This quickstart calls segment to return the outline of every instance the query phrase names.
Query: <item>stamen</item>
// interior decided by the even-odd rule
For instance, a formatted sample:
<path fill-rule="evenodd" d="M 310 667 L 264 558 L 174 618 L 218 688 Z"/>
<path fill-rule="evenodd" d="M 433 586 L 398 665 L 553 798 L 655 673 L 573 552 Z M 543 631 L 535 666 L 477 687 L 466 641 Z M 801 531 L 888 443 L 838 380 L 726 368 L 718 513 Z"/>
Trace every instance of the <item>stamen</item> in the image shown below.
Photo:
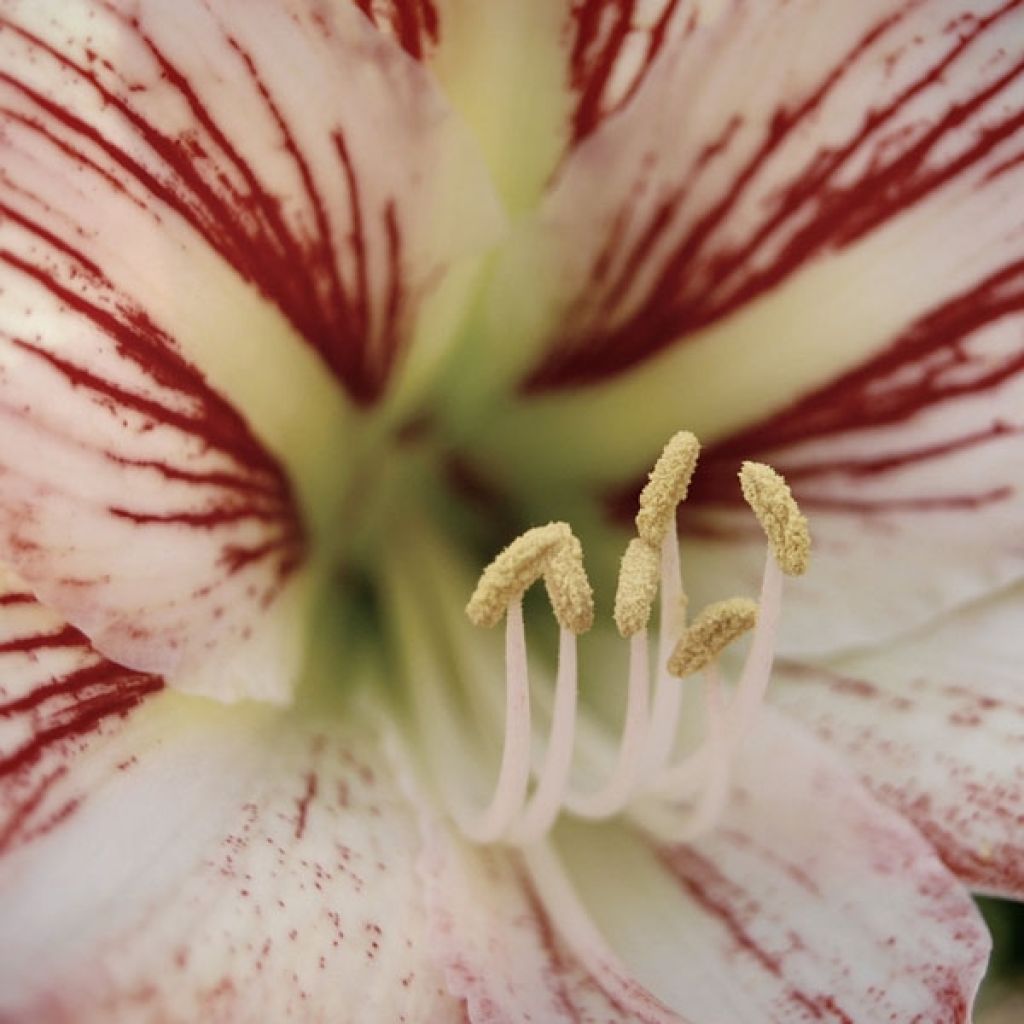
<path fill-rule="evenodd" d="M 459 824 L 466 836 L 478 842 L 494 842 L 510 832 L 541 835 L 549 829 L 560 805 L 570 767 L 575 731 L 577 680 L 575 637 L 593 625 L 593 594 L 584 568 L 581 545 L 566 523 L 551 523 L 527 531 L 504 549 L 484 571 L 465 611 L 476 625 L 495 625 L 504 613 L 506 620 L 506 697 L 505 734 L 498 778 L 490 805 L 478 814 L 459 814 Z M 556 688 L 556 703 L 549 746 L 534 798 L 526 805 L 532 759 L 532 728 L 522 604 L 524 591 L 542 576 L 561 630 L 559 670 Z"/>
<path fill-rule="evenodd" d="M 741 672 L 733 706 L 730 710 L 731 729 L 740 735 L 745 731 L 754 713 L 763 699 L 770 678 L 774 660 L 775 647 L 781 613 L 783 582 L 783 574 L 776 558 L 770 555 L 766 560 L 758 606 L 758 614 L 749 652 Z"/>
<path fill-rule="evenodd" d="M 677 506 L 685 499 L 698 458 L 700 447 L 696 437 L 691 433 L 683 431 L 673 436 L 667 444 L 652 470 L 640 496 L 636 524 L 639 536 L 656 550 L 660 549 L 664 536 L 673 525 Z"/>
<path fill-rule="evenodd" d="M 808 525 L 783 477 L 768 465 L 745 461 L 739 474 L 744 498 L 753 510 L 766 534 L 776 560 L 786 575 L 801 576 L 808 569 L 810 553 L 810 537 Z"/>
<path fill-rule="evenodd" d="M 618 1009 L 617 1015 L 621 1019 L 641 1020 L 651 1024 L 678 1024 L 680 1017 L 633 980 L 633 973 L 610 946 L 578 894 L 561 858 L 549 841 L 543 841 L 523 850 L 523 857 L 532 885 L 548 915 L 572 955 L 609 996 Z"/>
<path fill-rule="evenodd" d="M 630 542 L 622 558 L 615 601 L 614 618 L 620 634 L 625 638 L 629 638 L 647 628 L 658 590 L 660 574 L 660 557 L 658 549 L 637 536 Z"/>
<path fill-rule="evenodd" d="M 648 809 L 643 816 L 664 841 L 675 843 L 692 842 L 712 830 L 724 811 L 729 793 L 734 752 L 739 737 L 729 729 L 723 706 L 722 681 L 716 664 L 709 664 L 705 670 L 706 740 L 704 745 L 660 780 L 657 788 L 667 799 L 676 801 L 696 793 L 696 799 L 691 808 L 681 816 L 673 807 Z"/>
<path fill-rule="evenodd" d="M 661 549 L 660 607 L 655 692 L 646 756 L 646 774 L 650 777 L 656 775 L 669 762 L 675 743 L 682 706 L 683 689 L 681 681 L 668 672 L 668 660 L 678 638 L 684 631 L 687 602 L 683 591 L 678 540 L 675 530 L 666 532 Z"/>
<path fill-rule="evenodd" d="M 568 792 L 564 799 L 565 806 L 577 816 L 599 820 L 613 816 L 624 808 L 632 794 L 643 763 L 649 720 L 649 662 L 646 631 L 630 637 L 630 656 L 625 718 L 616 764 L 606 782 L 596 791 L 584 793 Z"/>
<path fill-rule="evenodd" d="M 530 844 L 539 840 L 549 831 L 562 809 L 574 752 L 578 686 L 575 634 L 563 628 L 560 633 L 559 656 L 555 689 L 554 706 L 548 746 L 536 788 L 519 821 L 510 827 L 508 836 L 512 841 L 522 844 Z"/>
<path fill-rule="evenodd" d="M 594 614 L 593 593 L 584 568 L 582 548 L 578 539 L 570 532 L 569 536 L 550 556 L 544 574 L 546 589 L 557 621 L 562 629 L 577 635 L 587 632 L 593 626 Z"/>
<path fill-rule="evenodd" d="M 736 749 L 764 695 L 771 672 L 781 604 L 783 573 L 795 575 L 806 570 L 811 546 L 807 524 L 782 476 L 764 464 L 745 462 L 740 475 L 744 495 L 764 529 L 770 545 L 759 603 L 739 596 L 707 606 L 687 630 L 675 508 L 686 494 L 699 451 L 696 439 L 685 431 L 672 438 L 657 462 L 641 495 L 636 537 L 629 544 L 621 561 L 614 616 L 620 634 L 629 641 L 629 671 L 624 719 L 613 769 L 597 789 L 581 792 L 569 783 L 577 741 L 578 679 L 576 638 L 593 625 L 594 602 L 580 544 L 567 524 L 558 521 L 528 531 L 503 550 L 484 571 L 465 610 L 474 625 L 493 626 L 506 616 L 506 693 L 504 737 L 497 782 L 485 809 L 467 812 L 466 801 L 450 792 L 462 832 L 475 842 L 508 841 L 536 849 L 563 809 L 582 818 L 605 819 L 622 812 L 634 798 L 647 793 L 661 802 L 632 804 L 640 820 L 660 821 L 677 842 L 698 837 L 713 828 L 725 806 Z M 560 628 L 558 668 L 546 751 L 540 764 L 535 756 L 521 599 L 528 587 L 542 578 Z M 699 671 L 706 673 L 704 737 L 683 756 L 674 757 L 683 705 L 683 678 Z M 717 662 L 728 645 L 752 629 L 753 637 L 733 699 L 726 703 Z M 655 602 L 660 606 L 653 700 L 648 629 Z M 579 742 L 593 742 L 597 739 L 582 731 Z M 537 781 L 530 795 L 531 770 Z"/>
<path fill-rule="evenodd" d="M 686 677 L 712 664 L 732 642 L 754 628 L 757 618 L 757 604 L 750 599 L 737 597 L 714 603 L 702 611 L 680 640 L 668 662 L 669 671 L 675 676 Z"/>
<path fill-rule="evenodd" d="M 573 537 L 569 526 L 562 522 L 554 522 L 527 531 L 506 547 L 485 569 L 466 607 L 466 613 L 473 625 L 490 628 L 500 622 L 508 607 L 523 596 L 528 588 L 545 573 L 553 555 Z"/>
<path fill-rule="evenodd" d="M 505 736 L 497 783 L 490 803 L 485 810 L 477 814 L 464 807 L 459 807 L 459 824 L 464 833 L 476 842 L 487 843 L 499 840 L 525 801 L 530 777 L 531 724 L 529 681 L 521 600 L 515 599 L 506 610 L 506 691 Z"/>

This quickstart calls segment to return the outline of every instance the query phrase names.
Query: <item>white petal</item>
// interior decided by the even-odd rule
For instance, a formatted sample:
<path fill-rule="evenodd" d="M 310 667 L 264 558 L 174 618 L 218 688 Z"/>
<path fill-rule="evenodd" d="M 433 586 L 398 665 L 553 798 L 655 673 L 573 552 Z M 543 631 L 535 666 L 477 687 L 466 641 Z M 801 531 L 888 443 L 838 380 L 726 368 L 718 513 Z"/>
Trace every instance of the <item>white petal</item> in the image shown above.
<path fill-rule="evenodd" d="M 871 798 L 812 738 L 767 712 L 741 761 L 735 799 L 716 835 L 693 846 L 656 845 L 622 824 L 561 824 L 555 845 L 581 906 L 556 896 L 510 854 L 474 851 L 435 827 L 429 829 L 424 871 L 434 923 L 433 948 L 443 957 L 451 990 L 467 997 L 473 1022 L 626 1020 L 756 1024 L 811 1019 L 847 1024 L 916 1019 L 955 1024 L 965 1021 L 987 958 L 988 938 L 970 898 L 913 829 Z"/>
<path fill-rule="evenodd" d="M 732 3 L 720 18 L 668 44 L 628 108 L 604 124 L 564 165 L 536 219 L 508 254 L 492 290 L 493 336 L 478 359 L 501 359 L 504 388 L 527 388 L 503 408 L 484 395 L 494 422 L 476 444 L 500 466 L 519 444 L 530 443 L 539 454 L 525 473 L 539 492 L 559 478 L 611 483 L 643 470 L 668 435 L 685 426 L 708 440 L 723 440 L 892 349 L 944 352 L 963 337 L 1021 311 L 1023 253 L 1019 194 L 1024 175 L 1024 68 L 1018 63 L 1024 15 L 1016 4 L 932 0 L 897 10 L 883 0 L 860 4 L 803 0 L 797 3 Z M 936 320 L 957 299 L 964 317 Z M 502 351 L 500 338 L 518 342 Z"/>
<path fill-rule="evenodd" d="M 459 1020 L 461 1015 L 425 949 L 425 915 L 415 869 L 418 840 L 415 818 L 381 762 L 374 732 L 348 707 L 343 720 L 329 705 L 302 719 L 249 704 L 227 709 L 215 703 L 165 692 L 133 705 L 135 674 L 121 673 L 85 646 L 65 650 L 43 641 L 61 622 L 14 590 L 0 608 L 5 643 L 21 637 L 20 653 L 0 646 L 3 685 L 0 744 L 0 1014 L 4 1019 L 145 1020 L 324 1020 Z M 102 679 L 83 684 L 87 665 L 107 666 Z M 42 637 L 29 654 L 27 640 Z"/>
<path fill-rule="evenodd" d="M 826 743 L 843 751 L 877 797 L 906 815 L 935 846 L 949 867 L 972 887 L 1018 898 L 1024 893 L 1024 838 L 1019 824 L 1024 817 L 1024 768 L 1019 754 L 1024 737 L 1024 704 L 1019 691 L 1024 660 L 1024 591 L 1018 588 L 977 606 L 964 609 L 893 645 L 874 652 L 816 665 L 788 663 L 778 667 L 772 691 L 778 704 L 814 728 Z"/>
<path fill-rule="evenodd" d="M 678 1024 L 682 1019 L 637 985 L 627 972 L 608 962 L 596 977 L 559 938 L 557 918 L 553 918 L 529 883 L 517 853 L 471 847 L 436 823 L 427 826 L 427 847 L 421 865 L 431 919 L 431 949 L 443 967 L 449 991 L 465 1000 L 471 1024 L 518 1024 L 525 1021 L 566 1024 L 614 1021 L 624 1024 Z"/>
<path fill-rule="evenodd" d="M 810 572 L 788 586 L 780 642 L 783 652 L 805 656 L 864 647 L 908 631 L 951 609 L 995 591 L 1024 577 L 1024 546 L 1019 542 L 1024 500 L 1024 375 L 1011 372 L 1021 360 L 1020 325 L 1011 321 L 976 336 L 960 348 L 950 348 L 870 379 L 861 391 L 831 395 L 831 409 L 865 409 L 865 424 L 843 423 L 819 433 L 810 425 L 802 441 L 798 425 L 791 440 L 774 443 L 770 425 L 748 433 L 745 446 L 731 444 L 709 450 L 682 522 L 693 534 L 685 552 L 689 579 L 697 600 L 756 589 L 763 560 L 763 541 L 740 502 L 735 480 L 736 459 L 752 454 L 778 467 L 786 476 L 810 520 L 813 544 Z M 904 415 L 901 379 L 912 391 L 930 363 L 941 368 L 934 379 L 949 381 L 950 394 Z M 805 422 L 821 421 L 830 403 L 824 400 L 809 412 Z M 974 391 L 973 381 L 996 380 Z"/>
<path fill-rule="evenodd" d="M 333 544 L 340 498 L 357 439 L 352 407 L 381 397 L 410 348 L 425 303 L 454 261 L 491 237 L 499 214 L 476 153 L 424 71 L 344 5 L 328 16 L 316 2 L 114 3 L 6 3 L 0 9 L 3 177 L 0 181 L 0 550 L 48 604 L 59 609 L 112 657 L 199 692 L 285 698 L 302 655 L 308 553 L 330 526 Z"/>
<path fill-rule="evenodd" d="M 655 0 L 638 4 L 622 4 L 614 0 L 586 0 L 574 3 L 558 0 L 543 5 L 514 0 L 497 0 L 488 5 L 490 12 L 481 19 L 473 4 L 458 0 L 352 0 L 377 28 L 393 37 L 411 56 L 429 62 L 447 88 L 457 87 L 459 79 L 487 73 L 485 56 L 490 56 L 504 29 L 504 40 L 508 43 L 508 30 L 532 21 L 531 72 L 529 84 L 512 62 L 490 70 L 491 76 L 504 75 L 522 91 L 528 84 L 535 88 L 538 48 L 550 47 L 561 72 L 558 82 L 549 82 L 548 104 L 566 115 L 565 144 L 576 145 L 633 98 L 667 42 L 694 25 L 696 19 L 709 20 L 717 12 L 718 0 Z M 462 46 L 461 63 L 470 67 L 458 70 L 451 50 Z M 558 103 L 564 91 L 569 102 Z M 540 35 L 546 26 L 550 39 Z M 548 21 L 541 20 L 546 6 Z"/>
<path fill-rule="evenodd" d="M 577 890 L 612 947 L 648 988 L 696 1024 L 726 1020 L 740 1024 L 818 1020 L 836 1023 L 925 1020 L 952 1024 L 966 1021 L 987 958 L 988 938 L 971 900 L 912 827 L 874 801 L 825 750 L 794 727 L 765 714 L 743 755 L 731 808 L 713 836 L 692 846 L 653 848 L 625 829 L 566 826 L 558 843 Z"/>
<path fill-rule="evenodd" d="M 40 605 L 22 583 L 0 567 L 0 857 L 46 835 L 80 809 L 94 781 L 116 772 L 121 734 L 128 730 L 145 704 L 153 702 L 163 687 L 162 679 L 123 668 L 100 657 L 82 634 Z M 88 775 L 71 768 L 91 754 L 97 746 L 105 751 Z"/>
<path fill-rule="evenodd" d="M 656 0 L 639 4 L 604 0 L 492 0 L 484 5 L 467 0 L 351 0 L 380 30 L 393 38 L 412 56 L 427 64 L 480 143 L 496 183 L 508 207 L 516 213 L 531 211 L 560 161 L 603 122 L 629 102 L 641 86 L 663 48 L 718 0 Z"/>

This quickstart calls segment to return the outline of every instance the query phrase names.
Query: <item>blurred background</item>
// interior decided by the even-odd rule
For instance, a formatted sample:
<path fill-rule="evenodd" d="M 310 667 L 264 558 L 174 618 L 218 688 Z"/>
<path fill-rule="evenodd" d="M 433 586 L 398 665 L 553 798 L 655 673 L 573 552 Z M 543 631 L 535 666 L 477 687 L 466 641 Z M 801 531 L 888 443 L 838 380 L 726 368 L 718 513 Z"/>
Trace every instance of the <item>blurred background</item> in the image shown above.
<path fill-rule="evenodd" d="M 1024 905 L 989 899 L 980 899 L 979 903 L 993 934 L 994 951 L 991 969 L 978 1001 L 975 1024 L 1024 1024 Z"/>

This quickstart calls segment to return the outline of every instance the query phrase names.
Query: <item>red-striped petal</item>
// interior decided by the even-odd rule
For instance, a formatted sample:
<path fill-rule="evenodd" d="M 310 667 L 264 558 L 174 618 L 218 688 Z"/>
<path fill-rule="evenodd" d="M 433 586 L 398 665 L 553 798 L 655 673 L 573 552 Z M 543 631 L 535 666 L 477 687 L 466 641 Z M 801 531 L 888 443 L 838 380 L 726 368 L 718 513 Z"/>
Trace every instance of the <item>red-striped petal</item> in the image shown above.
<path fill-rule="evenodd" d="M 414 810 L 405 805 L 382 760 L 374 732 L 347 707 L 344 722 L 321 706 L 316 720 L 250 704 L 230 709 L 167 692 L 135 705 L 131 672 L 91 690 L 80 688 L 71 672 L 45 684 L 42 675 L 59 669 L 53 641 L 35 669 L 0 649 L 4 714 L 0 728 L 31 728 L 48 753 L 13 773 L 0 767 L 0 810 L 8 841 L 0 853 L 0 1013 L 4 1020 L 69 1022 L 322 1019 L 348 1024 L 369 1020 L 456 1021 L 461 1016 L 426 948 L 426 917 L 414 864 L 418 840 Z M 26 641 L 52 623 L 39 617 L 17 624 L 5 611 L 0 605 L 0 620 Z M 5 763 L 22 747 L 2 732 Z"/>
<path fill-rule="evenodd" d="M 128 727 L 139 709 L 163 688 L 162 679 L 120 667 L 99 655 L 83 634 L 40 605 L 24 585 L 0 569 L 0 861 L 61 827 L 86 804 L 99 779 L 130 770 L 131 764 L 118 756 L 99 760 L 87 774 L 76 767 L 99 748 L 116 749 L 118 736 Z"/>
<path fill-rule="evenodd" d="M 683 425 L 708 441 L 725 440 L 787 411 L 837 381 L 861 389 L 889 370 L 953 360 L 974 335 L 1005 329 L 1012 338 L 1022 309 L 1023 225 L 1017 198 L 1024 183 L 1024 7 L 1016 0 L 990 0 L 983 5 L 927 0 L 895 9 L 890 3 L 737 3 L 715 20 L 667 44 L 626 111 L 608 120 L 567 159 L 536 217 L 505 255 L 490 296 L 492 348 L 506 387 L 521 386 L 519 399 L 496 406 L 491 391 L 486 436 L 473 439 L 485 457 L 502 464 L 524 437 L 542 453 L 528 471 L 540 493 L 558 478 L 617 484 L 643 471 L 665 437 Z"/>
<path fill-rule="evenodd" d="M 734 484 L 736 468 L 742 458 L 764 459 L 782 470 L 811 520 L 814 546 L 810 573 L 788 587 L 781 648 L 795 655 L 816 655 L 876 644 L 1024 577 L 1024 550 L 1019 541 L 1024 502 L 1024 358 L 1019 340 L 1024 318 L 1011 316 L 944 344 L 914 345 L 914 340 L 949 336 L 912 334 L 863 368 L 776 417 L 708 448 L 682 519 L 687 541 L 688 576 L 697 600 L 757 586 L 764 547 Z M 964 315 L 985 317 L 981 304 Z M 631 500 L 617 505 L 624 515 Z"/>
<path fill-rule="evenodd" d="M 410 56 L 420 60 L 431 56 L 440 42 L 442 23 L 442 9 L 435 0 L 351 0 L 379 30 L 392 36 Z"/>
<path fill-rule="evenodd" d="M 89 179 L 90 191 L 125 193 L 144 206 L 139 219 L 158 218 L 170 231 L 185 225 L 268 300 L 327 364 L 357 403 L 379 397 L 404 346 L 425 292 L 469 239 L 478 242 L 495 221 L 486 184 L 478 177 L 475 198 L 484 203 L 465 224 L 454 219 L 444 238 L 436 229 L 453 182 L 441 179 L 459 167 L 460 186 L 471 180 L 474 158 L 426 75 L 343 6 L 328 15 L 322 4 L 296 0 L 283 4 L 193 0 L 176 6 L 173 16 L 160 4 L 82 2 L 69 32 L 62 8 L 7 0 L 4 18 L 6 121 L 20 151 L 28 148 L 43 163 L 65 162 L 54 175 Z M 12 192 L 39 191 L 16 174 Z"/>
<path fill-rule="evenodd" d="M 583 385 L 626 371 L 685 338 L 733 315 L 820 260 L 855 251 L 902 220 L 909 232 L 922 212 L 949 217 L 947 232 L 954 246 L 968 249 L 1013 236 L 1017 218 L 997 221 L 990 210 L 1024 172 L 1024 67 L 1019 44 L 1024 36 L 1024 12 L 1016 0 L 974 5 L 937 0 L 894 11 L 891 4 L 734 4 L 730 14 L 680 40 L 645 82 L 645 95 L 592 146 L 565 167 L 544 215 L 582 253 L 565 287 L 569 311 L 528 380 L 537 391 Z M 988 219 L 964 239 L 952 234 L 959 207 L 988 200 Z M 968 286 L 1014 266 L 1001 249 L 960 278 Z M 905 275 L 930 270 L 923 252 L 920 267 L 907 262 Z M 914 283 L 907 282 L 909 304 L 914 302 Z"/>
<path fill-rule="evenodd" d="M 176 344 L 140 311 L 116 307 L 116 298 L 80 271 L 78 279 L 47 264 L 42 246 L 30 245 L 17 255 L 6 249 L 4 279 L 9 308 L 21 315 L 16 327 L 8 317 L 0 346 L 0 548 L 34 592 L 90 636 L 97 648 L 125 666 L 172 676 L 180 686 L 229 698 L 245 694 L 280 700 L 288 694 L 302 653 L 300 568 L 307 543 L 289 482 L 277 460 L 265 450 L 244 421 L 178 353 Z"/>
<path fill-rule="evenodd" d="M 699 0 L 658 0 L 654 3 L 641 3 L 636 0 L 575 0 L 571 9 L 569 67 L 574 100 L 571 123 L 571 138 L 575 145 L 591 134 L 609 117 L 627 108 L 653 69 L 663 49 L 680 36 L 694 32 L 709 17 Z"/>
<path fill-rule="evenodd" d="M 473 148 L 423 70 L 350 9 L 300 1 L 191 0 L 173 5 L 83 0 L 74 6 L 7 0 L 0 9 L 0 290 L 0 551 L 38 593 L 119 662 L 167 676 L 178 686 L 222 696 L 287 697 L 302 656 L 308 546 L 329 528 L 333 535 L 353 423 L 338 383 L 356 404 L 379 398 L 410 345 L 420 309 L 453 260 L 481 242 L 496 224 L 496 204 Z M 450 232 L 436 230 L 452 214 Z"/>
<path fill-rule="evenodd" d="M 971 887 L 1015 898 L 1024 896 L 1024 769 L 1019 752 L 1024 739 L 1024 705 L 1020 698 L 1021 667 L 1024 663 L 1024 591 L 1018 588 L 980 605 L 957 612 L 912 636 L 879 651 L 819 665 L 787 663 L 779 666 L 772 690 L 780 706 L 815 729 L 830 746 L 841 749 L 875 795 L 909 818 L 936 848 L 949 867 Z"/>

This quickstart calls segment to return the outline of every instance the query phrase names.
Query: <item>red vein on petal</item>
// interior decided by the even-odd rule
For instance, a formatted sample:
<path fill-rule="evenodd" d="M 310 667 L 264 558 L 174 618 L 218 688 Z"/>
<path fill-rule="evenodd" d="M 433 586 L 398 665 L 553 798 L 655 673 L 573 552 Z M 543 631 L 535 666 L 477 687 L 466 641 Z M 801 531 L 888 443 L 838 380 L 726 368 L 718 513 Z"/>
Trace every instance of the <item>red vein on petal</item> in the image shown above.
<path fill-rule="evenodd" d="M 65 700 L 76 700 L 81 693 L 99 687 L 109 682 L 112 664 L 100 658 L 90 649 L 90 657 L 97 657 L 96 661 L 58 676 L 48 677 L 45 681 L 36 682 L 28 692 L 20 696 L 0 703 L 0 718 L 10 718 L 52 701 Z M 80 646 L 84 648 L 89 647 L 87 639 L 82 637 L 83 642 Z"/>
<path fill-rule="evenodd" d="M 306 831 L 309 809 L 318 792 L 318 775 L 312 771 L 306 775 L 306 784 L 303 794 L 298 798 L 295 831 L 295 839 L 301 839 Z"/>
<path fill-rule="evenodd" d="M 838 477 L 868 479 L 959 454 L 1021 433 L 1022 426 L 1006 422 L 995 412 L 989 425 L 968 428 L 939 440 L 875 452 L 869 456 L 787 461 L 786 448 L 809 442 L 905 424 L 938 407 L 993 392 L 1024 372 L 1024 350 L 1019 349 L 994 360 L 980 343 L 985 329 L 1024 313 L 1024 260 L 1019 260 L 929 311 L 875 356 L 783 409 L 707 447 L 689 494 L 690 503 L 737 504 L 741 502 L 734 475 L 743 459 L 767 458 L 789 479 L 803 506 L 853 512 L 968 509 L 1010 499 L 1017 492 L 1014 480 L 980 491 L 958 491 L 954 485 L 940 493 L 899 498 L 831 499 L 813 488 L 817 482 Z M 610 515 L 623 521 L 631 517 L 643 480 L 637 479 L 608 495 Z"/>
<path fill-rule="evenodd" d="M 131 459 L 108 453 L 113 462 L 126 466 L 143 469 L 151 469 L 167 479 L 187 483 L 208 485 L 238 492 L 259 494 L 266 498 L 276 500 L 279 496 L 277 487 L 272 480 L 251 479 L 227 472 L 219 471 L 194 471 L 148 459 Z"/>
<path fill-rule="evenodd" d="M 0 655 L 14 653 L 25 653 L 44 649 L 78 647 L 89 647 L 89 640 L 77 630 L 70 626 L 66 626 L 56 632 L 48 634 L 35 634 L 6 641 L 0 643 Z"/>
<path fill-rule="evenodd" d="M 725 929 L 736 949 L 758 964 L 763 970 L 779 979 L 783 996 L 791 1004 L 790 1011 L 814 1021 L 831 1021 L 835 1024 L 855 1024 L 854 1020 L 838 1004 L 834 997 L 826 993 L 811 993 L 795 987 L 786 976 L 783 967 L 786 951 L 769 951 L 752 933 L 748 923 L 760 910 L 755 899 L 722 874 L 711 861 L 687 847 L 673 847 L 659 852 L 659 861 L 697 905 Z"/>
<path fill-rule="evenodd" d="M 1024 313 L 1024 260 L 1018 261 L 924 315 L 900 337 L 867 362 L 771 416 L 709 447 L 691 495 L 695 501 L 734 501 L 732 476 L 739 461 L 756 453 L 779 452 L 789 445 L 865 430 L 896 426 L 939 406 L 994 391 L 1024 371 L 1024 350 L 1012 351 L 996 362 L 971 346 L 984 328 Z M 808 487 L 814 480 L 836 474 L 865 478 L 903 469 L 914 464 L 936 460 L 1019 433 L 1021 429 L 996 418 L 986 428 L 970 429 L 937 442 L 885 453 L 866 459 L 836 458 L 788 465 L 784 454 L 771 456 L 808 505 L 825 501 Z M 924 498 L 933 507 L 966 507 L 1011 497 L 1016 488 L 1010 482 L 983 493 L 951 493 Z"/>
<path fill-rule="evenodd" d="M 107 509 L 112 516 L 128 520 L 139 525 L 182 525 L 190 527 L 207 529 L 251 520 L 264 523 L 273 523 L 279 520 L 279 511 L 241 505 L 234 507 L 219 507 L 198 511 L 181 511 L 154 513 L 143 512 L 112 506 Z"/>
<path fill-rule="evenodd" d="M 347 188 L 352 227 L 350 243 L 356 269 L 355 318 L 365 331 L 369 321 L 369 310 L 370 292 L 367 269 L 367 249 L 358 177 L 343 131 L 339 130 L 333 133 L 332 138 L 342 169 Z"/>
<path fill-rule="evenodd" d="M 851 244 L 984 162 L 1024 128 L 1024 110 L 999 107 L 1003 97 L 1024 75 L 1024 60 L 1017 59 L 966 97 L 946 97 L 944 109 L 927 131 L 891 152 L 893 140 L 882 132 L 915 99 L 943 87 L 944 75 L 1021 8 L 1024 0 L 1010 0 L 987 17 L 949 23 L 943 29 L 954 41 L 897 96 L 878 109 L 869 109 L 846 143 L 817 151 L 790 180 L 774 188 L 762 205 L 763 219 L 751 226 L 747 238 L 734 242 L 719 241 L 719 233 L 739 204 L 759 182 L 769 160 L 822 109 L 826 101 L 904 20 L 910 9 L 897 12 L 870 28 L 807 96 L 788 107 L 780 104 L 766 126 L 760 147 L 736 169 L 717 201 L 693 221 L 677 226 L 679 208 L 708 164 L 706 154 L 729 150 L 735 118 L 729 120 L 719 140 L 707 145 L 688 170 L 680 169 L 680 182 L 649 215 L 646 224 L 620 238 L 622 217 L 616 217 L 607 244 L 618 257 L 618 271 L 611 275 L 607 251 L 596 260 L 586 289 L 575 302 L 570 331 L 550 339 L 548 351 L 522 385 L 529 392 L 590 385 L 627 370 L 765 294 L 817 256 Z M 627 293 L 634 291 L 642 272 L 653 279 L 633 306 L 626 304 Z M 854 159 L 866 156 L 865 164 L 849 182 L 838 178 Z M 959 136 L 971 144 L 947 156 L 941 148 Z M 1018 155 L 999 161 L 1002 169 L 1017 164 Z"/>
<path fill-rule="evenodd" d="M 115 685 L 107 692 L 84 699 L 77 704 L 68 719 L 36 733 L 32 739 L 0 760 L 0 776 L 15 773 L 39 760 L 47 749 L 60 740 L 88 735 L 104 720 L 113 716 L 122 717 L 142 701 L 145 696 L 162 688 L 163 682 L 157 677 L 133 674 L 118 677 Z M 114 666 L 111 671 L 111 680 L 124 670 Z"/>
<path fill-rule="evenodd" d="M 135 180 L 157 203 L 180 216 L 247 281 L 276 305 L 300 335 L 319 353 L 354 400 L 367 405 L 380 396 L 400 347 L 397 332 L 374 340 L 368 336 L 369 316 L 357 319 L 341 273 L 323 197 L 285 115 L 251 54 L 223 28 L 226 44 L 235 55 L 280 134 L 281 143 L 297 170 L 315 229 L 311 238 L 288 220 L 280 198 L 267 188 L 201 99 L 201 92 L 145 32 L 140 21 L 105 5 L 107 12 L 144 46 L 159 70 L 160 86 L 172 88 L 194 117 L 198 131 L 171 136 L 135 109 L 136 91 L 148 92 L 149 86 L 136 86 L 122 77 L 124 95 L 107 86 L 95 70 L 85 67 L 43 39 L 6 18 L 0 18 L 0 30 L 9 31 L 95 92 L 105 107 L 116 112 L 168 170 L 168 176 L 159 176 L 105 136 L 100 130 L 8 72 L 0 72 L 0 81 L 29 101 L 42 117 L 101 150 L 125 176 L 124 182 L 100 168 L 69 143 L 22 114 L 17 116 L 81 166 L 89 168 L 120 194 L 131 195 L 126 184 Z M 359 291 L 355 301 L 368 306 L 365 244 L 354 252 Z M 350 159 L 343 178 L 351 192 L 353 164 Z M 423 15 L 423 25 L 436 24 L 437 18 Z M 244 190 L 231 183 L 236 174 Z"/>
<path fill-rule="evenodd" d="M 377 28 L 390 34 L 408 54 L 418 60 L 422 60 L 439 44 L 441 33 L 441 21 L 438 10 L 433 0 L 352 0 L 355 4 Z"/>
<path fill-rule="evenodd" d="M 6 725 L 0 745 L 0 853 L 45 834 L 72 814 L 89 796 L 75 786 L 74 760 L 88 749 L 93 739 L 129 717 L 146 699 L 164 687 L 160 678 L 126 669 L 102 658 L 91 648 L 86 637 L 70 626 L 62 626 L 28 595 L 13 590 L 0 595 L 0 610 L 24 605 L 33 609 L 32 617 L 20 633 L 0 646 L 0 718 Z M 58 674 L 47 673 L 40 655 L 44 650 L 78 650 L 73 665 Z"/>
<path fill-rule="evenodd" d="M 680 0 L 665 0 L 656 20 L 640 23 L 637 0 L 575 0 L 572 12 L 572 31 L 569 65 L 570 84 L 577 96 L 571 123 L 572 142 L 576 144 L 593 132 L 603 120 L 625 107 L 640 88 L 664 45 L 670 25 L 681 9 Z M 644 36 L 644 52 L 625 87 L 613 92 L 614 74 L 620 69 L 629 41 Z M 689 15 L 689 31 L 696 26 L 696 14 Z"/>

